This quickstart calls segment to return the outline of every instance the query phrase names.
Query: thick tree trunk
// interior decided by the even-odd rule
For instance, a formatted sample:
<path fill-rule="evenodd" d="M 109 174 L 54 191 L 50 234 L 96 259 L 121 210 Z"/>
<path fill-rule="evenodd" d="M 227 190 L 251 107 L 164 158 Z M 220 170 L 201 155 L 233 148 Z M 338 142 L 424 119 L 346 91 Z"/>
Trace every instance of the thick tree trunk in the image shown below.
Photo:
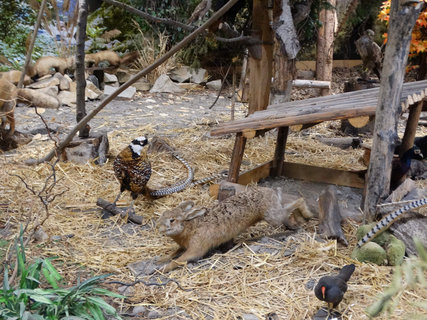
<path fill-rule="evenodd" d="M 382 71 L 381 84 L 378 103 L 376 111 L 376 117 L 373 144 L 368 172 L 368 175 L 364 205 L 365 220 L 372 221 L 375 216 L 376 206 L 381 199 L 385 199 L 388 196 L 391 177 L 391 166 L 397 134 L 397 122 L 401 111 L 400 98 L 411 38 L 412 30 L 421 10 L 422 5 L 400 5 L 398 0 L 391 0 L 390 19 L 388 30 L 388 41 L 385 52 L 383 66 L 387 66 Z"/>
<path fill-rule="evenodd" d="M 273 68 L 273 74 L 274 74 L 271 92 L 272 95 L 270 100 L 270 104 L 282 103 L 290 101 L 291 99 L 292 82 L 295 76 L 296 68 L 295 59 L 289 59 L 284 55 L 280 49 L 280 43 L 275 39 L 274 55 Z"/>
<path fill-rule="evenodd" d="M 316 74 L 317 80 L 330 81 L 332 80 L 333 54 L 333 48 L 334 36 L 337 25 L 336 12 L 335 8 L 336 0 L 328 0 L 328 4 L 331 8 L 322 9 L 319 15 L 319 18 L 322 24 L 322 25 L 319 29 L 318 34 L 317 49 Z M 322 96 L 330 94 L 330 89 L 326 88 L 320 91 Z"/>
<path fill-rule="evenodd" d="M 273 72 L 274 76 L 272 86 L 270 104 L 289 102 L 291 97 L 292 81 L 295 78 L 296 70 L 295 58 L 300 49 L 300 46 L 295 28 L 292 18 L 291 10 L 289 4 L 289 0 L 274 0 L 273 21 L 273 29 L 276 34 L 274 41 Z"/>
<path fill-rule="evenodd" d="M 77 104 L 76 112 L 76 119 L 77 123 L 86 116 L 85 99 L 85 90 L 86 86 L 85 71 L 85 65 L 84 61 L 85 57 L 85 41 L 87 20 L 88 8 L 86 0 L 79 0 L 79 7 L 77 27 L 77 48 L 75 60 L 76 68 L 76 106 Z M 84 138 L 88 137 L 90 128 L 89 125 L 87 125 L 79 131 L 79 137 Z"/>
<path fill-rule="evenodd" d="M 250 88 L 249 105 L 249 115 L 259 110 L 264 110 L 268 106 L 271 82 L 272 70 L 273 40 L 273 33 L 269 24 L 268 9 L 266 5 L 267 1 L 259 0 L 253 0 L 253 11 L 254 13 L 252 17 L 253 23 L 253 37 L 262 41 L 263 43 L 260 47 L 260 55 L 259 59 L 252 56 L 249 59 L 250 80 L 249 84 Z"/>

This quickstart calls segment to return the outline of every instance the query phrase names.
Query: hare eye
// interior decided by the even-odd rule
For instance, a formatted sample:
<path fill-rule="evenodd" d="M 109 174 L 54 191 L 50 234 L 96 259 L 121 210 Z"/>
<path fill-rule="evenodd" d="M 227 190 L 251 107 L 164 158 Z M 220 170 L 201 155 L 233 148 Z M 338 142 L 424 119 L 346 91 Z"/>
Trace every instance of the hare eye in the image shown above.
<path fill-rule="evenodd" d="M 172 223 L 176 220 L 172 218 L 171 220 L 170 218 L 170 223 Z"/>

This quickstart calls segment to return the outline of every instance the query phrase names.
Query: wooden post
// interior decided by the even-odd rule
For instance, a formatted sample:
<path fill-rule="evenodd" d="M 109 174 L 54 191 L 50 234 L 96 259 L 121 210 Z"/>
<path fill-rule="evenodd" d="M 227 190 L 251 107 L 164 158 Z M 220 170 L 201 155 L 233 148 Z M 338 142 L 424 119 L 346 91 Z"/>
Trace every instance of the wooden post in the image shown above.
<path fill-rule="evenodd" d="M 76 69 L 76 119 L 77 123 L 86 116 L 85 97 L 86 82 L 85 77 L 85 50 L 84 52 L 86 33 L 87 18 L 88 12 L 88 6 L 86 0 L 79 0 L 78 10 L 77 33 L 77 47 L 75 59 Z M 89 135 L 90 127 L 87 123 L 79 132 L 79 138 L 87 138 Z"/>
<path fill-rule="evenodd" d="M 272 167 L 270 173 L 271 176 L 280 176 L 282 175 L 284 159 L 285 151 L 286 144 L 289 130 L 289 127 L 279 127 L 277 135 L 277 139 L 274 157 Z"/>
<path fill-rule="evenodd" d="M 230 166 L 228 176 L 228 181 L 232 182 L 237 183 L 239 175 L 240 168 L 246 142 L 247 139 L 245 138 L 241 132 L 240 132 L 236 134 L 236 137 L 234 147 L 232 154 Z"/>
<path fill-rule="evenodd" d="M 388 196 L 391 177 L 391 166 L 394 150 L 394 145 L 397 135 L 397 124 L 400 113 L 400 99 L 403 81 L 413 26 L 420 13 L 422 4 L 413 5 L 402 3 L 405 1 L 391 0 L 390 19 L 388 29 L 388 39 L 383 64 L 385 67 L 382 71 L 380 92 L 376 110 L 373 143 L 370 160 L 366 190 L 366 197 L 364 203 L 364 210 L 365 220 L 371 221 L 375 218 L 376 206 L 381 199 L 385 199 Z"/>
<path fill-rule="evenodd" d="M 414 105 L 410 108 L 409 115 L 407 121 L 406 128 L 405 126 L 405 131 L 400 149 L 400 156 L 401 156 L 408 150 L 413 146 L 414 140 L 416 134 L 416 130 L 418 125 L 419 118 L 422 110 L 423 105 L 423 101 L 420 101 L 418 104 Z"/>
<path fill-rule="evenodd" d="M 316 58 L 316 74 L 317 80 L 332 81 L 333 53 L 333 48 L 334 36 L 335 30 L 337 26 L 336 12 L 335 8 L 336 4 L 336 0 L 328 0 L 328 5 L 333 8 L 325 8 L 320 11 L 319 19 L 323 25 L 319 28 L 318 35 Z M 325 88 L 320 90 L 321 96 L 329 95 L 331 89 Z"/>
<path fill-rule="evenodd" d="M 266 109 L 269 103 L 269 99 L 272 71 L 273 41 L 273 34 L 269 22 L 267 3 L 270 2 L 265 0 L 253 0 L 253 9 L 252 20 L 253 36 L 261 40 L 264 44 L 260 45 L 261 48 L 261 54 L 260 59 L 256 59 L 252 55 L 249 59 L 249 81 L 250 92 L 249 101 L 249 115 L 256 111 Z"/>
<path fill-rule="evenodd" d="M 272 95 L 271 100 L 271 104 L 282 103 L 287 102 L 291 100 L 291 93 L 296 72 L 296 59 L 289 59 L 285 56 L 281 50 L 279 41 L 275 38 L 274 45 L 274 54 L 273 71 L 274 75 L 273 80 L 271 91 Z"/>
<path fill-rule="evenodd" d="M 272 1 L 253 0 L 253 13 L 252 17 L 253 23 L 254 36 L 261 40 L 263 43 L 260 47 L 260 55 L 259 60 L 251 56 L 249 60 L 250 80 L 249 115 L 259 110 L 264 110 L 268 106 L 271 81 L 272 67 L 273 37 L 268 14 L 269 7 L 266 5 Z M 229 171 L 228 181 L 233 182 L 238 182 L 239 172 L 247 138 L 240 132 L 236 134 L 236 138 L 231 160 Z"/>

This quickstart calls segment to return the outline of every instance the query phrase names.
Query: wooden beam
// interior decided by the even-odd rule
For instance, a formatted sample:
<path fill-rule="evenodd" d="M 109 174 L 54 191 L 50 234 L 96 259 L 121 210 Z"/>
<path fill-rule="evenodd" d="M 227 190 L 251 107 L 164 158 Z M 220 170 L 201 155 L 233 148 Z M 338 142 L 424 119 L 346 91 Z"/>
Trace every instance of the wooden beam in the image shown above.
<path fill-rule="evenodd" d="M 282 175 L 291 178 L 303 180 L 308 181 L 326 183 L 344 186 L 359 188 L 364 188 L 364 178 L 363 178 L 365 170 L 361 171 L 348 171 L 336 169 L 315 166 L 311 165 L 297 163 L 285 162 L 284 163 Z"/>
<path fill-rule="evenodd" d="M 317 88 L 330 89 L 331 87 L 331 83 L 330 81 L 310 80 L 296 79 L 292 81 L 292 85 L 293 87 L 302 88 Z"/>
<path fill-rule="evenodd" d="M 284 113 L 281 117 L 273 119 L 265 118 L 260 119 L 254 118 L 255 119 L 246 118 L 245 121 L 236 121 L 216 128 L 211 131 L 211 135 L 214 136 L 230 133 L 240 132 L 243 130 L 255 130 L 268 129 L 285 126 L 289 126 L 299 124 L 308 124 L 325 121 L 336 120 L 375 114 L 376 105 L 373 104 L 359 108 L 355 108 L 347 110 L 327 110 L 322 112 L 292 116 L 288 116 Z"/>
<path fill-rule="evenodd" d="M 241 184 L 242 185 L 247 185 L 253 183 L 258 183 L 258 181 L 269 176 L 272 165 L 272 161 L 271 161 L 260 165 L 250 170 L 246 171 L 239 176 L 238 179 L 237 183 Z M 219 184 L 212 184 L 209 188 L 209 195 L 217 199 L 218 197 L 219 188 Z"/>
<path fill-rule="evenodd" d="M 284 161 L 282 175 L 289 178 L 315 182 L 326 183 L 363 189 L 364 185 L 364 177 L 366 170 L 356 171 L 349 171 L 315 166 L 311 165 L 295 163 Z M 260 180 L 269 176 L 273 165 L 273 161 L 269 161 L 243 173 L 239 176 L 238 181 L 239 184 L 246 185 L 252 183 L 256 183 Z M 218 183 L 210 187 L 209 192 L 211 196 L 217 198 L 218 194 Z"/>

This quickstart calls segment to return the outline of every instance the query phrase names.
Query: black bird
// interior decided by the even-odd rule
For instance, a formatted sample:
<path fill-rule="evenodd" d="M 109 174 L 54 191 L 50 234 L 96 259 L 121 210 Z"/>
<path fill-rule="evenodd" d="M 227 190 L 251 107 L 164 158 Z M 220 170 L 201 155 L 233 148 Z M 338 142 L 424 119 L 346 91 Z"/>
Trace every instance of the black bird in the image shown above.
<path fill-rule="evenodd" d="M 395 190 L 406 178 L 409 170 L 411 166 L 412 159 L 418 159 L 423 158 L 423 154 L 418 146 L 414 145 L 414 146 L 405 152 L 400 159 L 396 158 L 392 160 L 392 168 L 390 186 L 390 190 Z"/>
<path fill-rule="evenodd" d="M 422 155 L 421 157 L 422 159 L 418 159 L 416 160 L 421 160 L 425 158 L 426 156 L 427 158 L 427 134 L 426 136 L 420 137 L 416 137 L 414 141 L 414 145 L 416 145 L 420 150 Z"/>
<path fill-rule="evenodd" d="M 320 279 L 316 286 L 314 290 L 315 295 L 319 300 L 324 301 L 328 303 L 328 309 L 331 309 L 331 304 L 334 309 L 340 302 L 343 298 L 344 294 L 347 290 L 347 283 L 353 273 L 355 269 L 355 264 L 351 264 L 345 266 L 340 270 L 338 275 L 334 276 L 325 276 Z"/>

